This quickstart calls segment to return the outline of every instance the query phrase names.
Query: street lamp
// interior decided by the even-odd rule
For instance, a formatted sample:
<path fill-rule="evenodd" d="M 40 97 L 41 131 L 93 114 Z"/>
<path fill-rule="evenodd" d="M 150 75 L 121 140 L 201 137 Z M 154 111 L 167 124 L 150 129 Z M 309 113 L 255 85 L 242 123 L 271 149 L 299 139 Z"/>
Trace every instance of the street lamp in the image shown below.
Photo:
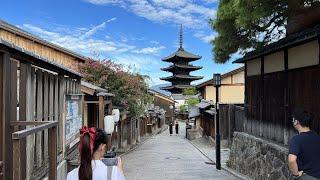
<path fill-rule="evenodd" d="M 221 170 L 221 159 L 220 142 L 220 135 L 219 118 L 219 88 L 221 85 L 221 74 L 214 74 L 213 77 L 214 84 L 216 91 L 216 122 L 215 126 L 216 132 L 216 139 L 215 137 L 216 143 L 216 169 Z"/>

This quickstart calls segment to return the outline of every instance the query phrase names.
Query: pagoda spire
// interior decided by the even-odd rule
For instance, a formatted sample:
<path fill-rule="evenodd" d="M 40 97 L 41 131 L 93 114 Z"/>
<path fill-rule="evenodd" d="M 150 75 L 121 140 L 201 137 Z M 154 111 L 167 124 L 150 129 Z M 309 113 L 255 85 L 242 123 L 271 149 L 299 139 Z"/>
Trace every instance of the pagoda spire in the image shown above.
<path fill-rule="evenodd" d="M 180 35 L 179 38 L 180 36 L 179 42 L 179 46 L 180 44 L 179 49 L 183 49 L 183 28 L 181 23 L 180 28 Z"/>

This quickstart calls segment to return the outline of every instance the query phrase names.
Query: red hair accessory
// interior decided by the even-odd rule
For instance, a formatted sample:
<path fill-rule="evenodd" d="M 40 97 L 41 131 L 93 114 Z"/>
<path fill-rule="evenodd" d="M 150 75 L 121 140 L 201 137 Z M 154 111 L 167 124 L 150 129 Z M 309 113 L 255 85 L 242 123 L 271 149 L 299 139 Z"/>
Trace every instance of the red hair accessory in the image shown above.
<path fill-rule="evenodd" d="M 79 143 L 80 154 L 82 151 L 82 139 L 85 134 L 89 134 L 90 138 L 90 145 L 91 155 L 93 154 L 94 144 L 94 142 L 96 134 L 96 128 L 94 127 L 89 128 L 86 126 L 85 126 L 81 128 L 80 131 L 80 145 Z"/>

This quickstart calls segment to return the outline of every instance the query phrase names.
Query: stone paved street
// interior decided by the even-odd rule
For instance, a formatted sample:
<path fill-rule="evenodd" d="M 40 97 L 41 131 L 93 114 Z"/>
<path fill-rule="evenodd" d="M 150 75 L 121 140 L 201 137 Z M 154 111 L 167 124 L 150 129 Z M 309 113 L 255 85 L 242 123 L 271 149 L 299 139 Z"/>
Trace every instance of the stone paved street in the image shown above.
<path fill-rule="evenodd" d="M 192 145 L 184 138 L 185 134 L 183 123 L 180 123 L 180 135 L 169 136 L 168 130 L 162 133 L 153 137 L 133 151 L 123 156 L 124 169 L 127 180 L 181 180 L 198 180 L 215 179 L 224 180 L 222 179 L 230 180 L 237 179 L 237 178 L 225 171 L 219 171 L 215 169 L 215 166 L 204 163 L 210 161 L 205 157 Z"/>

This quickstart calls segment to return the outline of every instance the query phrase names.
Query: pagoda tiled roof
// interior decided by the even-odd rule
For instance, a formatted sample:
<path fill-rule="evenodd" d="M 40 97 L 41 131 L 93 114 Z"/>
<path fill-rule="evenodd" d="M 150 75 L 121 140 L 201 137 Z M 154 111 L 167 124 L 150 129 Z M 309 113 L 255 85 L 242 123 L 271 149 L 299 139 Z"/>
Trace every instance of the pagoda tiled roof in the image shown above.
<path fill-rule="evenodd" d="M 191 85 L 171 85 L 173 86 L 168 86 L 160 88 L 163 90 L 167 90 L 178 89 L 184 89 L 189 88 L 194 86 Z"/>
<path fill-rule="evenodd" d="M 174 59 L 175 57 L 188 59 L 188 61 L 196 60 L 201 59 L 201 56 L 195 55 L 187 51 L 182 48 L 179 48 L 177 51 L 170 55 L 162 59 L 164 61 L 170 62 L 175 60 Z"/>
<path fill-rule="evenodd" d="M 171 76 L 162 78 L 159 79 L 164 80 L 179 79 L 187 79 L 194 80 L 198 80 L 203 78 L 202 76 L 198 76 L 184 75 L 175 75 Z"/>
<path fill-rule="evenodd" d="M 175 64 L 176 65 L 172 65 L 166 68 L 161 68 L 161 70 L 166 71 L 170 71 L 176 68 L 185 69 L 192 70 L 190 71 L 202 69 L 202 67 L 200 66 L 187 65 Z"/>

